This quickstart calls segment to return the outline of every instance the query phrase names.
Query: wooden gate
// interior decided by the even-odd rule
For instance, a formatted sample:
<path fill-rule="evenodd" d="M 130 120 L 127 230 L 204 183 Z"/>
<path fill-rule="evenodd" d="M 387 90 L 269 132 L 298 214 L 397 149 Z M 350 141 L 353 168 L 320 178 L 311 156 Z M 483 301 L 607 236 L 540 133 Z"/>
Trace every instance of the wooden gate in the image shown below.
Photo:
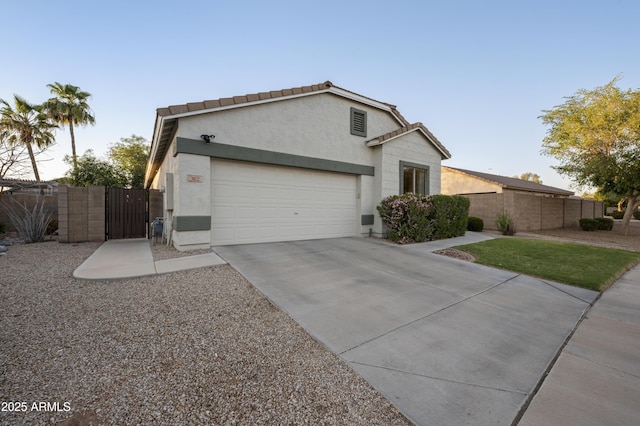
<path fill-rule="evenodd" d="M 146 238 L 146 219 L 147 191 L 143 189 L 135 189 L 107 188 L 105 204 L 106 210 L 106 218 L 105 222 L 106 230 L 106 239 Z"/>

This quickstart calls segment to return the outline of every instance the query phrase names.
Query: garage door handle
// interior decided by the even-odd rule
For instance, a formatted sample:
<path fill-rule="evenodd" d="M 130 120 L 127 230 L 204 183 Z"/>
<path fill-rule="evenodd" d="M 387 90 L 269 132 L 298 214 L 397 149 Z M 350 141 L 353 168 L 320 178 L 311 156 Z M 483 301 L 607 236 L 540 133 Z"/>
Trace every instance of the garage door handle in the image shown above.
<path fill-rule="evenodd" d="M 294 212 L 294 215 L 298 215 L 298 212 Z"/>

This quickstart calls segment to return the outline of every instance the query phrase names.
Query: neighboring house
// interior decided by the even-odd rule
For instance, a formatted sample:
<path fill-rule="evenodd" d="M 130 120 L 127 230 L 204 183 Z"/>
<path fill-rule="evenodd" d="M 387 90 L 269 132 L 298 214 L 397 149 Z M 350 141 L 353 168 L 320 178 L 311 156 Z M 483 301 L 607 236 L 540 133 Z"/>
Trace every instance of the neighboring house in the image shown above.
<path fill-rule="evenodd" d="M 456 194 L 460 195 L 475 194 L 500 193 L 511 192 L 532 194 L 540 196 L 566 198 L 573 195 L 575 193 L 570 191 L 516 178 L 502 176 L 468 170 L 442 166 L 442 177 L 441 190 L 442 194 L 452 195 Z"/>
<path fill-rule="evenodd" d="M 0 192 L 8 192 L 14 194 L 23 193 L 27 193 L 51 195 L 55 194 L 57 190 L 58 184 L 56 181 L 40 181 L 20 179 L 4 178 L 6 179 L 0 179 Z"/>
<path fill-rule="evenodd" d="M 405 192 L 440 193 L 440 162 L 451 154 L 422 123 L 410 123 L 392 106 L 327 83 L 188 104 L 158 109 L 145 180 L 145 187 L 164 190 L 164 212 L 167 235 L 179 250 L 222 245 L 351 236 L 382 235 L 382 227 L 376 207 L 384 197 Z"/>
<path fill-rule="evenodd" d="M 601 202 L 573 197 L 573 192 L 520 179 L 473 171 L 442 166 L 441 185 L 441 193 L 449 195 L 464 195 L 470 199 L 470 215 L 483 219 L 485 229 L 496 230 L 495 222 L 498 215 L 505 213 L 510 216 L 517 231 L 531 231 L 577 227 L 581 218 L 602 217 L 603 207 Z"/>

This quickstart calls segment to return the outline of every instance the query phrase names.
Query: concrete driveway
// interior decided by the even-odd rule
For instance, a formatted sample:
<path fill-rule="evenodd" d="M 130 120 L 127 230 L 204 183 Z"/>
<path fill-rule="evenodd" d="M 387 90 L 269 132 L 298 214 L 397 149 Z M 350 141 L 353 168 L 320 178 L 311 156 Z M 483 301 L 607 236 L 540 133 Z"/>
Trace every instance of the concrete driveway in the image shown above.
<path fill-rule="evenodd" d="M 487 239 L 479 234 L 468 233 L 463 237 L 430 243 L 401 246 L 374 239 L 352 238 L 216 247 L 215 251 L 239 271 L 273 302 L 288 313 L 312 335 L 345 360 L 409 418 L 418 425 L 451 424 L 496 425 L 513 423 L 567 338 L 595 298 L 597 293 L 441 256 L 431 253 L 439 248 Z"/>

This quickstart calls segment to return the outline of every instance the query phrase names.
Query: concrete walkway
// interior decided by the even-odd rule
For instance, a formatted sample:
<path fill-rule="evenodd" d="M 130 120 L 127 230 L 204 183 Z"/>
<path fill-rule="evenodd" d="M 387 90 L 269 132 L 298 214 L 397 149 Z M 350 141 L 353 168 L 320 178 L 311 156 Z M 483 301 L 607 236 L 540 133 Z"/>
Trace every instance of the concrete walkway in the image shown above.
<path fill-rule="evenodd" d="M 640 264 L 627 273 L 602 295 L 589 312 L 567 344 L 519 423 L 523 426 L 561 425 L 565 426 L 640 425 Z"/>
<path fill-rule="evenodd" d="M 126 240 L 109 240 L 104 243 L 72 273 L 75 278 L 90 280 L 111 280 L 132 278 L 136 277 L 166 273 L 197 268 L 227 263 L 214 253 L 209 253 L 164 260 L 154 261 L 150 247 L 150 241 L 146 239 L 128 239 Z"/>
<path fill-rule="evenodd" d="M 530 399 L 566 341 L 599 293 L 433 254 L 434 250 L 488 239 L 484 234 L 468 233 L 464 237 L 421 244 L 400 246 L 373 239 L 353 238 L 215 247 L 215 251 L 246 277 L 265 295 L 358 372 L 417 425 L 479 425 L 512 424 Z"/>

